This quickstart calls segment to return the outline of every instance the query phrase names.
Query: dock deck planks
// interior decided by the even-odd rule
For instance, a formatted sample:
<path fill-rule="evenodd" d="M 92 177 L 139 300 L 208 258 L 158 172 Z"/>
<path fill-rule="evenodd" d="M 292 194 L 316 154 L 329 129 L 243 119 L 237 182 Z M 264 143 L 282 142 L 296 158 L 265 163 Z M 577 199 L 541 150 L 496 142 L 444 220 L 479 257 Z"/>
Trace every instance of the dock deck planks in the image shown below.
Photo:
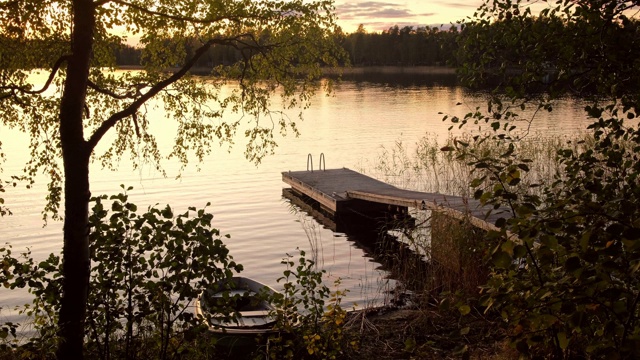
<path fill-rule="evenodd" d="M 418 209 L 438 211 L 459 219 L 468 219 L 475 226 L 487 230 L 495 230 L 494 221 L 505 214 L 493 213 L 487 218 L 486 214 L 490 208 L 482 206 L 477 200 L 434 193 L 419 192 L 401 189 L 352 170 L 345 168 L 316 171 L 291 171 L 282 173 L 283 181 L 288 184 L 296 191 L 312 198 L 334 214 L 346 208 L 351 200 L 357 199 L 384 204 L 418 208 Z"/>

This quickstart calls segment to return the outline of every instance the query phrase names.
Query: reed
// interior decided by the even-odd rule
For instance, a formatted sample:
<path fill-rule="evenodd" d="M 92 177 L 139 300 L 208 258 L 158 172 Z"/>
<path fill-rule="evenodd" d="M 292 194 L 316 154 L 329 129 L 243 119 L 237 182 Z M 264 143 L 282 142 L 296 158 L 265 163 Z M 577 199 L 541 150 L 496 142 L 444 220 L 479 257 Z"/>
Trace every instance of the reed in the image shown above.
<path fill-rule="evenodd" d="M 444 141 L 435 134 L 427 133 L 414 144 L 407 145 L 403 140 L 397 140 L 392 147 L 382 146 L 377 158 L 377 162 L 370 169 L 360 169 L 364 172 L 373 172 L 373 176 L 401 188 L 418 191 L 440 193 L 455 196 L 470 197 L 472 193 L 470 184 L 474 177 L 474 167 L 468 164 L 468 159 L 462 158 L 456 151 L 441 151 L 443 147 L 452 146 L 458 141 L 469 143 L 472 149 L 486 157 L 497 156 L 505 151 L 510 144 L 514 144 L 519 158 L 531 160 L 530 170 L 523 179 L 521 187 L 525 189 L 531 184 L 549 182 L 562 174 L 562 166 L 557 156 L 558 151 L 562 149 L 570 149 L 576 152 L 580 152 L 589 147 L 594 141 L 584 134 L 548 136 L 538 133 L 531 134 L 521 139 L 509 141 L 487 141 L 475 144 L 471 135 L 467 134 L 459 136 L 449 135 Z"/>

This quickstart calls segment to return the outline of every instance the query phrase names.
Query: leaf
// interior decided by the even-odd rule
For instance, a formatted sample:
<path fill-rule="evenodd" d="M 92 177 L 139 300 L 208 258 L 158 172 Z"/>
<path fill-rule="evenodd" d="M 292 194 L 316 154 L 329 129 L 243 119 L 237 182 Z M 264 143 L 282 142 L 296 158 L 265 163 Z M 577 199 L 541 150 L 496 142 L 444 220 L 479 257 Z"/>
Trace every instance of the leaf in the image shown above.
<path fill-rule="evenodd" d="M 619 236 L 625 229 L 625 226 L 619 223 L 615 222 L 608 226 L 606 230 L 607 232 L 608 233 L 615 236 Z"/>
<path fill-rule="evenodd" d="M 512 241 L 505 241 L 501 246 L 501 250 L 509 254 L 509 255 L 513 255 L 513 251 L 515 246 L 515 243 Z"/>
<path fill-rule="evenodd" d="M 474 178 L 471 183 L 470 186 L 473 188 L 475 188 L 481 185 L 482 185 L 485 180 L 485 177 L 480 177 L 482 178 Z"/>
<path fill-rule="evenodd" d="M 484 193 L 485 192 L 481 189 L 479 189 L 474 192 L 474 199 L 478 200 L 481 199 Z"/>
<path fill-rule="evenodd" d="M 468 345 L 464 344 L 466 345 L 460 345 L 453 349 L 452 355 L 459 356 L 463 358 L 464 359 L 466 354 L 467 356 L 468 354 Z"/>
<path fill-rule="evenodd" d="M 438 305 L 439 310 L 442 311 L 448 311 L 450 308 L 452 304 L 451 305 L 451 300 L 447 297 L 445 297 Z"/>
<path fill-rule="evenodd" d="M 526 217 L 532 214 L 536 210 L 534 205 L 529 203 L 524 203 L 516 209 L 517 216 Z"/>
<path fill-rule="evenodd" d="M 527 253 L 526 247 L 522 245 L 516 245 L 513 252 L 513 257 L 516 259 L 521 259 L 525 257 L 526 257 Z"/>
<path fill-rule="evenodd" d="M 511 186 L 515 186 L 519 184 L 521 180 L 519 177 L 513 177 L 508 180 L 508 184 Z"/>
<path fill-rule="evenodd" d="M 417 344 L 416 340 L 412 337 L 410 337 L 406 339 L 404 343 L 405 347 L 405 351 L 410 352 L 416 351 L 415 350 Z"/>
<path fill-rule="evenodd" d="M 458 307 L 458 309 L 461 315 L 468 315 L 471 311 L 471 310 L 470 306 L 465 304 Z"/>
<path fill-rule="evenodd" d="M 512 264 L 513 259 L 510 255 L 505 252 L 500 250 L 501 251 L 498 251 L 492 255 L 492 261 L 494 265 L 498 268 L 502 268 L 504 269 L 509 268 Z"/>
<path fill-rule="evenodd" d="M 559 347 L 564 350 L 567 349 L 569 341 L 567 337 L 565 332 L 559 332 L 557 336 L 558 342 Z"/>

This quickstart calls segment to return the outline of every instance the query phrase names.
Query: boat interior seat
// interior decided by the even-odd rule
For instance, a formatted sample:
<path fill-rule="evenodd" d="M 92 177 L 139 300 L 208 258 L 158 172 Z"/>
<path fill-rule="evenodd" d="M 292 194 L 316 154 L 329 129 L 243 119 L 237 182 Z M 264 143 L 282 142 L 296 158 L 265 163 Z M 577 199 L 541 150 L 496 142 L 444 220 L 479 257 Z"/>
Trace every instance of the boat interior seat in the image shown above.
<path fill-rule="evenodd" d="M 250 311 L 241 311 L 240 314 L 243 317 L 263 317 L 268 316 L 270 311 L 268 310 L 254 310 Z"/>

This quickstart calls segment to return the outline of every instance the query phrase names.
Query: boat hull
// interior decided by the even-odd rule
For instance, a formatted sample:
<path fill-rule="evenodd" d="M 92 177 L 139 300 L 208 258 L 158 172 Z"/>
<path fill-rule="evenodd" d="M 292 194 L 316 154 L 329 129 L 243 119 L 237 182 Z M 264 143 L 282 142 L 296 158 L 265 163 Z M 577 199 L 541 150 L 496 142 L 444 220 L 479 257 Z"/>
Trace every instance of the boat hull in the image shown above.
<path fill-rule="evenodd" d="M 249 278 L 243 277 L 234 277 L 226 281 L 217 283 L 212 289 L 205 290 L 198 298 L 195 305 L 195 314 L 206 322 L 210 331 L 232 335 L 245 335 L 249 336 L 274 332 L 274 327 L 276 320 L 273 315 L 275 307 L 266 300 L 277 292 L 273 288 Z M 236 317 L 225 316 L 226 314 L 217 313 L 212 304 L 225 306 L 236 313 Z"/>

